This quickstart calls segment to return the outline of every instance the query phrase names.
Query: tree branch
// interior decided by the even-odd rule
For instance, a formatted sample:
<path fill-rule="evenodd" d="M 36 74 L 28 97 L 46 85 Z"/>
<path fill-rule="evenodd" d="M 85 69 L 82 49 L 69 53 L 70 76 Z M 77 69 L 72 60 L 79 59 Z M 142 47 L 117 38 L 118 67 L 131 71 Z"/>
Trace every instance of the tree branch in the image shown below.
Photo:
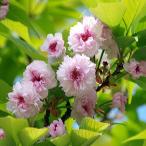
<path fill-rule="evenodd" d="M 121 73 L 122 68 L 123 70 L 123 63 L 119 63 L 116 68 L 116 69 L 112 74 L 108 75 L 101 85 L 99 85 L 96 89 L 97 92 L 101 90 L 103 88 L 110 85 L 110 79 L 111 77 L 119 74 L 120 73 Z"/>
<path fill-rule="evenodd" d="M 48 109 L 47 108 L 44 116 L 44 126 L 48 126 L 49 124 L 49 122 L 50 110 Z"/>

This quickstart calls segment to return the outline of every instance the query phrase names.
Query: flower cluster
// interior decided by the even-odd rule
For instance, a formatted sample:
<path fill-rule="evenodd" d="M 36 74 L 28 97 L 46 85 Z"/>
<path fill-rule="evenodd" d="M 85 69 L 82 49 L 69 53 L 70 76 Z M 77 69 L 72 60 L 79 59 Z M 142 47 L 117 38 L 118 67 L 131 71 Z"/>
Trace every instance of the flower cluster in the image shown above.
<path fill-rule="evenodd" d="M 130 74 L 132 75 L 132 77 L 136 79 L 142 76 L 146 76 L 146 61 L 139 61 L 141 62 L 134 60 L 136 59 L 132 59 L 129 63 L 125 63 L 124 65 L 124 69 Z"/>
<path fill-rule="evenodd" d="M 71 116 L 80 121 L 83 117 L 88 116 L 93 117 L 97 98 L 96 91 L 96 64 L 91 61 L 93 58 L 91 57 L 97 56 L 101 49 L 105 50 L 106 53 L 109 59 L 118 56 L 119 50 L 115 41 L 114 41 L 112 33 L 110 29 L 98 19 L 91 16 L 85 16 L 82 21 L 83 22 L 78 22 L 75 26 L 71 27 L 68 39 L 69 46 L 73 52 L 74 56 L 70 57 L 68 53 L 66 56 L 66 50 L 63 38 L 61 33 L 49 34 L 44 42 L 41 47 L 41 50 L 47 52 L 48 58 L 48 63 L 39 60 L 35 60 L 27 66 L 23 74 L 23 80 L 15 84 L 12 92 L 8 94 L 9 98 L 8 107 L 9 111 L 11 111 L 18 117 L 28 118 L 36 115 L 41 109 L 45 101 L 44 99 L 48 100 L 49 96 L 47 99 L 49 89 L 60 86 L 65 93 L 66 96 L 74 97 L 74 102 L 72 107 L 72 111 Z M 50 134 L 53 138 L 65 132 L 62 121 L 61 120 L 55 121 L 50 125 Z M 56 65 L 59 61 L 59 66 L 54 72 L 51 66 L 55 61 Z"/>
<path fill-rule="evenodd" d="M 55 74 L 50 66 L 45 63 L 45 62 L 37 60 L 34 61 L 26 67 L 26 68 L 22 82 L 18 82 L 14 85 L 13 90 L 12 92 L 8 94 L 9 98 L 9 101 L 7 105 L 8 110 L 13 112 L 17 117 L 20 117 L 27 118 L 35 116 L 40 110 L 43 104 L 41 100 L 47 97 L 48 93 L 48 89 L 50 89 L 56 86 L 56 83 Z"/>

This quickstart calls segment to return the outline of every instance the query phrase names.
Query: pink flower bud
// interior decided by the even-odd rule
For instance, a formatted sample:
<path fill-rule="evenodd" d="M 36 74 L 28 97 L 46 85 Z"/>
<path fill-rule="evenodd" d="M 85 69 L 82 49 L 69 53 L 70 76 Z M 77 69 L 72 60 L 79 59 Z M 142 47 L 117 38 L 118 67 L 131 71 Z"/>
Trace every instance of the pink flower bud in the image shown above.
<path fill-rule="evenodd" d="M 8 12 L 9 6 L 9 0 L 2 0 L 2 2 L 0 4 L 0 20 L 4 19 L 6 16 Z"/>
<path fill-rule="evenodd" d="M 94 113 L 95 106 L 97 97 L 96 95 L 96 91 L 95 90 L 91 90 L 87 92 L 82 96 L 76 97 L 73 105 L 72 112 L 72 117 L 73 117 L 78 121 L 79 121 L 84 117 L 93 117 Z"/>
<path fill-rule="evenodd" d="M 5 134 L 4 130 L 0 128 L 0 140 L 3 140 L 5 138 Z"/>
<path fill-rule="evenodd" d="M 118 92 L 114 94 L 113 99 L 112 107 L 114 107 L 119 108 L 123 113 L 125 110 L 125 105 L 127 102 L 127 98 L 122 94 L 124 93 Z"/>
<path fill-rule="evenodd" d="M 41 47 L 41 50 L 44 51 L 48 52 L 49 58 L 50 61 L 54 59 L 56 59 L 64 56 L 65 52 L 64 41 L 62 37 L 62 34 L 61 33 L 57 33 L 53 36 L 52 34 L 48 34 L 47 38 L 44 43 Z"/>
<path fill-rule="evenodd" d="M 65 127 L 61 119 L 57 120 L 59 121 L 55 120 L 50 124 L 49 129 L 49 133 L 53 138 L 64 134 L 66 131 L 65 132 Z"/>
<path fill-rule="evenodd" d="M 139 77 L 143 76 L 144 69 L 142 68 L 145 68 L 141 65 L 142 64 L 145 64 L 143 62 L 140 64 L 141 63 L 139 62 L 134 59 L 132 59 L 129 63 L 125 63 L 124 65 L 124 69 L 135 78 L 139 78 Z"/>
<path fill-rule="evenodd" d="M 143 72 L 143 76 L 146 76 L 146 61 L 141 61 L 140 63 L 141 69 L 142 74 Z"/>

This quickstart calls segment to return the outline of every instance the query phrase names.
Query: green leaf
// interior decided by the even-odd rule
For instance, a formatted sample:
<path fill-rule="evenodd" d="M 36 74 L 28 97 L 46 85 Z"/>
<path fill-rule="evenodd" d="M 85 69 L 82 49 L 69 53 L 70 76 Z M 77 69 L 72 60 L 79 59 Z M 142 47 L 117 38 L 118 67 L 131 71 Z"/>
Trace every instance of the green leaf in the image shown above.
<path fill-rule="evenodd" d="M 135 86 L 135 84 L 131 82 L 127 82 L 127 85 L 128 89 L 127 87 L 128 95 L 128 103 L 131 104 L 133 95 L 133 91 Z"/>
<path fill-rule="evenodd" d="M 18 22 L 8 19 L 4 19 L 2 22 L 2 24 L 4 24 L 8 29 L 9 27 L 9 30 L 13 33 L 17 33 L 18 37 L 19 36 L 29 43 L 30 43 L 30 38 L 28 32 L 28 28 L 24 25 L 22 23 Z"/>
<path fill-rule="evenodd" d="M 143 146 L 146 146 L 146 141 L 145 139 Z"/>
<path fill-rule="evenodd" d="M 87 130 L 81 129 L 77 130 L 72 130 L 71 136 L 72 146 L 80 146 L 84 144 L 85 142 L 91 138 L 96 137 L 102 135 L 99 133 Z"/>
<path fill-rule="evenodd" d="M 82 146 L 89 146 L 95 142 L 99 137 L 99 135 L 94 137 L 93 137 L 86 141 L 84 141 L 86 142 L 81 145 Z"/>
<path fill-rule="evenodd" d="M 146 38 L 145 40 L 146 36 L 146 30 L 145 30 L 143 31 L 142 31 L 137 34 L 138 38 L 138 43 L 136 44 L 140 47 L 142 47 L 146 46 Z"/>
<path fill-rule="evenodd" d="M 82 3 L 89 8 L 94 8 L 95 7 L 100 3 L 105 3 L 114 2 L 118 2 L 120 0 L 89 0 L 91 1 L 87 0 L 82 0 Z"/>
<path fill-rule="evenodd" d="M 52 139 L 51 138 L 51 142 L 56 146 L 61 146 L 59 145 L 64 146 L 68 146 L 70 143 L 70 135 L 68 134 L 63 135 Z"/>
<path fill-rule="evenodd" d="M 5 26 L 1 23 L 0 24 L 0 34 L 5 37 L 8 37 L 6 36 L 10 35 L 10 30 Z"/>
<path fill-rule="evenodd" d="M 9 13 L 8 11 L 7 18 L 8 18 L 12 20 L 21 22 L 23 24 L 29 28 L 30 28 L 33 33 L 33 35 L 37 36 L 38 38 L 39 36 L 38 32 L 34 29 L 34 28 L 30 22 L 30 21 L 25 11 L 19 7 L 11 3 L 9 9 Z"/>
<path fill-rule="evenodd" d="M 117 142 L 116 145 L 113 140 L 114 140 L 114 137 L 111 137 L 107 135 L 102 135 L 104 136 L 99 137 L 99 139 L 98 139 L 93 143 L 89 146 L 117 146 Z M 119 145 L 118 144 L 118 146 L 119 146 Z"/>
<path fill-rule="evenodd" d="M 72 131 L 74 122 L 76 121 L 72 119 L 74 118 L 68 118 L 65 122 L 65 126 L 68 133 L 70 133 Z"/>
<path fill-rule="evenodd" d="M 123 5 L 126 7 L 126 10 L 123 17 L 123 20 L 126 26 L 127 30 L 128 33 L 131 30 L 133 34 L 135 31 L 135 29 L 137 25 L 141 19 L 145 14 L 146 13 L 146 9 L 144 9 L 146 2 L 145 0 L 122 0 Z"/>
<path fill-rule="evenodd" d="M 137 84 L 144 90 L 146 90 L 146 77 L 140 77 L 140 78 L 135 80 L 133 79 L 130 80 L 134 82 Z"/>
<path fill-rule="evenodd" d="M 141 140 L 146 139 L 146 130 L 143 131 L 138 134 L 134 136 L 129 138 L 122 143 L 126 143 L 134 140 Z"/>
<path fill-rule="evenodd" d="M 54 144 L 50 142 L 50 139 L 48 139 L 42 142 L 36 143 L 32 146 L 56 146 Z"/>
<path fill-rule="evenodd" d="M 21 39 L 13 37 L 8 38 L 19 48 L 20 48 L 21 51 L 29 56 L 30 58 L 35 59 L 46 60 L 46 58 L 44 57 L 35 49 L 25 41 Z"/>
<path fill-rule="evenodd" d="M 87 117 L 85 118 L 81 121 L 80 128 L 83 129 L 89 130 L 93 131 L 98 132 L 105 130 L 106 128 L 110 126 L 110 124 L 108 123 L 99 122 L 91 118 Z"/>
<path fill-rule="evenodd" d="M 96 6 L 96 7 L 90 9 L 93 14 L 100 19 L 105 23 L 112 27 L 116 26 L 121 22 L 123 15 L 125 11 L 125 9 L 124 5 L 120 2 L 109 2 L 105 3 L 98 3 Z"/>
<path fill-rule="evenodd" d="M 19 38 L 20 37 L 16 37 L 11 34 L 9 29 L 4 25 L 0 23 L 0 34 L 5 37 L 7 38 L 17 46 L 20 50 L 22 52 L 26 54 L 31 58 L 33 59 L 37 59 L 46 60 L 45 57 L 44 57 L 35 49 L 24 40 Z"/>
<path fill-rule="evenodd" d="M 8 116 L 7 117 L 1 118 L 0 119 L 0 127 L 3 128 L 6 133 L 6 141 L 10 142 L 9 141 L 15 145 L 15 144 L 18 145 L 20 144 L 20 141 L 18 136 L 20 131 L 22 130 L 20 129 L 24 129 L 23 128 L 28 126 L 27 120 L 23 119 L 16 119 L 12 117 Z M 6 146 L 8 146 L 7 144 Z"/>
<path fill-rule="evenodd" d="M 130 46 L 134 41 L 135 43 L 135 38 L 133 37 L 119 37 L 115 39 L 117 40 L 116 41 L 118 44 L 119 48 L 122 48 L 123 49 Z"/>
<path fill-rule="evenodd" d="M 42 137 L 46 135 L 48 132 L 48 128 L 44 128 L 40 129 L 29 127 L 27 127 L 23 129 L 19 135 L 20 139 L 22 143 L 22 146 L 31 146 L 38 140 Z"/>
<path fill-rule="evenodd" d="M 11 90 L 11 87 L 4 81 L 0 79 L 0 103 L 6 103 L 7 101 L 8 94 Z"/>
<path fill-rule="evenodd" d="M 0 117 L 5 117 L 9 115 L 10 114 L 2 110 L 0 110 Z"/>
<path fill-rule="evenodd" d="M 133 59 L 134 58 L 139 61 L 146 60 L 146 52 L 145 54 L 146 47 L 141 47 L 143 48 L 140 48 L 136 51 L 135 52 L 133 55 Z"/>

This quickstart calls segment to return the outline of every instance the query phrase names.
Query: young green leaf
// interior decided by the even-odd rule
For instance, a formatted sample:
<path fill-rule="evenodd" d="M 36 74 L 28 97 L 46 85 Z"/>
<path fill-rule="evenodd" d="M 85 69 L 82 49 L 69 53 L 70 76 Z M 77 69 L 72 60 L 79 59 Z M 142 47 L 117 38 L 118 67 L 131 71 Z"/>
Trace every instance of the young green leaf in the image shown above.
<path fill-rule="evenodd" d="M 11 88 L 5 81 L 1 80 L 0 81 L 0 103 L 4 103 L 8 101 L 7 100 L 8 94 L 7 96 L 8 92 L 10 92 Z"/>
<path fill-rule="evenodd" d="M 15 146 L 15 144 L 19 146 L 20 142 L 19 137 L 18 138 L 19 133 L 21 130 L 22 129 L 28 126 L 27 120 L 23 119 L 16 119 L 12 117 L 8 116 L 4 118 L 0 118 L 0 127 L 3 128 L 6 134 L 6 141 L 13 143 L 13 144 L 11 145 L 13 146 L 14 143 Z"/>
<path fill-rule="evenodd" d="M 81 121 L 80 128 L 83 129 L 89 130 L 93 131 L 98 132 L 105 130 L 106 128 L 110 126 L 110 124 L 108 123 L 99 122 L 91 118 L 87 117 L 85 118 Z"/>
<path fill-rule="evenodd" d="M 74 118 L 68 118 L 65 122 L 65 126 L 68 133 L 70 133 L 71 132 L 73 127 L 73 123 L 76 121 L 72 119 Z"/>
<path fill-rule="evenodd" d="M 141 140 L 145 139 L 146 141 L 146 130 L 143 131 L 138 134 L 134 136 L 129 138 L 122 143 L 126 143 L 134 140 Z"/>
<path fill-rule="evenodd" d="M 22 146 L 31 146 L 38 140 L 44 136 L 48 133 L 48 128 L 43 128 L 41 129 L 29 127 L 24 128 L 22 131 L 21 131 L 19 135 L 21 143 L 22 143 Z"/>
<path fill-rule="evenodd" d="M 72 146 L 80 146 L 84 144 L 85 142 L 91 138 L 96 137 L 102 135 L 99 133 L 87 130 L 81 129 L 78 130 L 73 130 L 71 134 L 71 136 Z"/>
<path fill-rule="evenodd" d="M 61 146 L 59 145 L 64 146 L 68 146 L 70 143 L 70 135 L 68 134 L 63 135 L 52 139 L 51 138 L 51 142 L 56 146 Z"/>

